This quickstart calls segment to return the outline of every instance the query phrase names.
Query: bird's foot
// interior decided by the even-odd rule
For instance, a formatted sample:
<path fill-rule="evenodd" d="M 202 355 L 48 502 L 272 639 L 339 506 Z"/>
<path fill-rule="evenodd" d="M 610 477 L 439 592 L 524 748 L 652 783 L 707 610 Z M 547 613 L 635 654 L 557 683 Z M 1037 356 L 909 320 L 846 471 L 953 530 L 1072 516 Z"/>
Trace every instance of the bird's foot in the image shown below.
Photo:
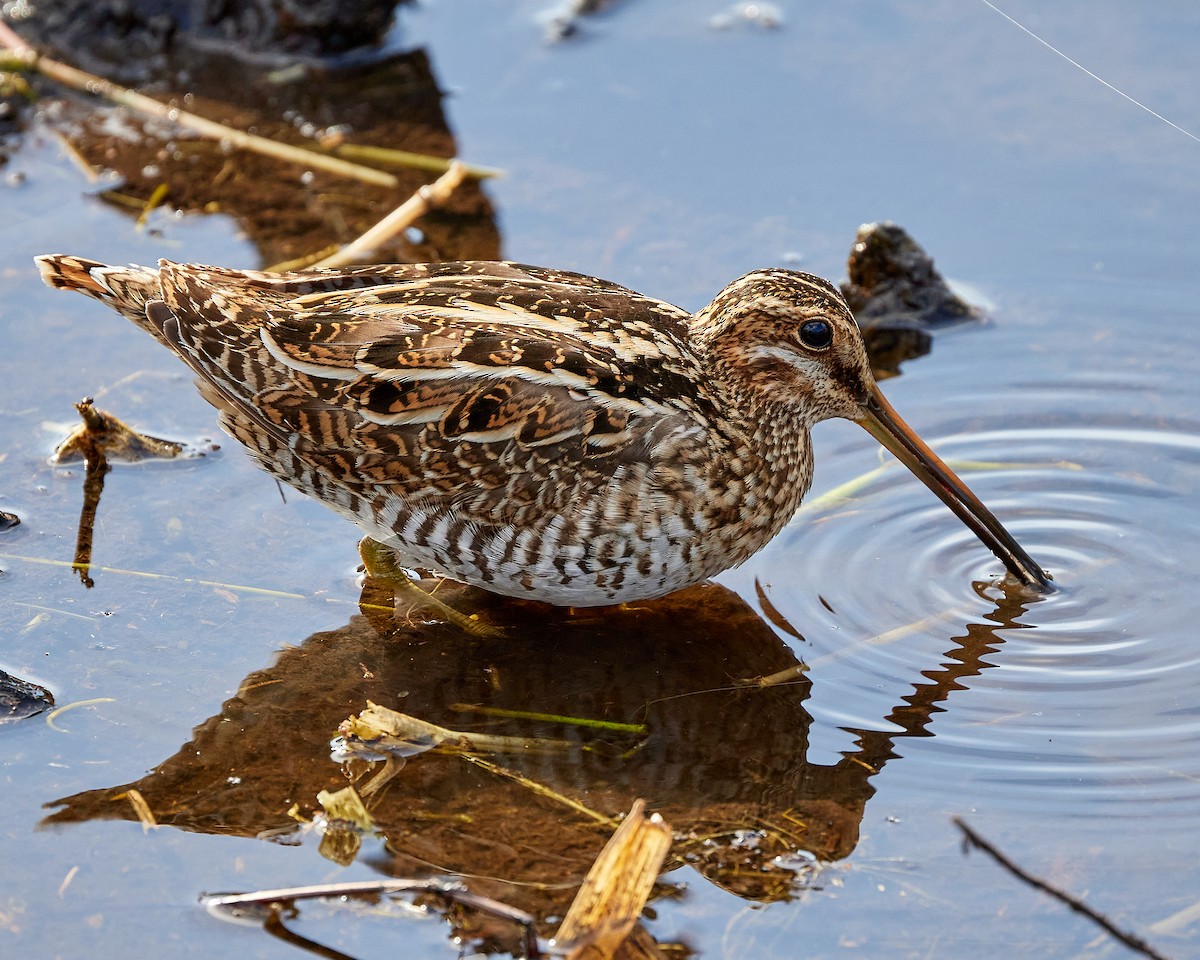
<path fill-rule="evenodd" d="M 500 628 L 485 622 L 476 615 L 468 615 L 456 609 L 422 588 L 401 568 L 393 551 L 385 545 L 367 536 L 359 543 L 359 551 L 368 575 L 393 585 L 396 604 L 398 610 L 403 596 L 409 600 L 408 610 L 420 607 L 432 611 L 440 619 L 456 626 L 471 636 L 486 638 L 503 637 L 504 631 Z"/>

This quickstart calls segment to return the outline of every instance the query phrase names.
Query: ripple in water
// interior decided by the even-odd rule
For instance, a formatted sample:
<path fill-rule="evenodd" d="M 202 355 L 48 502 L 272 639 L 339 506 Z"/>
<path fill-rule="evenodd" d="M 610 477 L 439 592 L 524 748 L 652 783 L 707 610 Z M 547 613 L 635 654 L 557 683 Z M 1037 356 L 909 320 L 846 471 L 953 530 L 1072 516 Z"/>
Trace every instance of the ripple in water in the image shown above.
<path fill-rule="evenodd" d="M 1006 801 L 1040 806 L 1055 798 L 1077 813 L 1139 815 L 1139 803 L 1173 801 L 1181 813 L 1200 796 L 1200 706 L 1200 646 L 1195 636 L 1192 570 L 1200 570 L 1200 503 L 1193 494 L 1200 461 L 1200 431 L 1190 424 L 1168 430 L 1158 421 L 1076 429 L 1052 427 L 976 432 L 939 441 L 937 447 L 1029 552 L 1054 576 L 1056 592 L 1041 599 L 1000 583 L 1004 569 L 965 527 L 898 464 L 887 462 L 847 500 L 834 504 L 815 496 L 768 553 L 771 602 L 813 642 L 800 652 L 813 667 L 813 711 L 819 721 L 850 729 L 888 729 L 905 697 L 934 699 L 933 741 L 898 740 L 897 753 L 917 753 L 948 775 L 938 786 L 952 805 L 1004 794 Z M 857 446 L 821 460 L 822 476 L 851 474 L 871 467 Z M 956 679 L 937 697 L 938 663 L 955 665 Z M 929 776 L 930 767 L 918 763 L 911 774 Z"/>

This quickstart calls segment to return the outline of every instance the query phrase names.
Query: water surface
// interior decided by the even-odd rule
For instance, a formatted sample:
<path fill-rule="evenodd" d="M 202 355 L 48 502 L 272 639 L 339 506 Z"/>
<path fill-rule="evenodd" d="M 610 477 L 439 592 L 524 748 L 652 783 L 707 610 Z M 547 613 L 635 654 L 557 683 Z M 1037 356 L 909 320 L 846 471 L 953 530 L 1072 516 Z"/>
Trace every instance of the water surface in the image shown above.
<path fill-rule="evenodd" d="M 669 616 L 567 629 L 531 619 L 512 649 L 387 639 L 358 614 L 356 531 L 318 505 L 279 489 L 224 437 L 177 362 L 137 329 L 92 303 L 42 289 L 30 258 L 67 250 L 116 262 L 173 258 L 257 267 L 258 253 L 229 217 L 154 215 L 147 231 L 97 197 L 43 123 L 19 138 L 0 195 L 8 242 L 1 246 L 0 505 L 24 521 L 0 535 L 0 667 L 53 689 L 58 702 L 104 701 L 4 730 L 0 953 L 29 956 L 296 956 L 295 948 L 203 914 L 199 893 L 417 872 L 422 842 L 467 873 L 487 836 L 511 845 L 514 877 L 547 857 L 549 839 L 522 851 L 517 823 L 551 832 L 570 820 L 555 808 L 504 818 L 516 796 L 435 757 L 411 761 L 393 815 L 417 841 L 371 841 L 348 868 L 323 858 L 311 833 L 290 847 L 254 837 L 288 824 L 287 807 L 314 808 L 314 785 L 343 782 L 323 745 L 340 717 L 385 694 L 436 715 L 461 699 L 659 717 L 649 754 L 635 765 L 559 761 L 529 768 L 561 789 L 616 808 L 638 793 L 699 825 L 714 810 L 805 820 L 806 838 L 757 886 L 696 852 L 667 876 L 685 892 L 655 904 L 651 933 L 714 956 L 916 956 L 1111 956 L 1123 951 L 1087 922 L 963 847 L 952 817 L 962 817 L 1029 871 L 1086 900 L 1172 957 L 1196 956 L 1200 791 L 1200 660 L 1195 651 L 1194 571 L 1200 568 L 1200 388 L 1196 383 L 1200 146 L 1087 77 L 980 4 L 872 2 L 822 11 L 785 3 L 781 28 L 711 28 L 712 9 L 676 0 L 641 0 L 584 22 L 581 35 L 554 47 L 541 42 L 537 4 L 427 4 L 403 13 L 389 43 L 427 49 L 462 156 L 509 171 L 488 187 L 506 257 L 600 274 L 695 309 L 745 269 L 783 263 L 837 278 L 858 223 L 889 218 L 904 224 L 993 317 L 987 326 L 940 333 L 933 352 L 884 387 L 894 403 L 1054 575 L 1057 592 L 1036 600 L 996 586 L 1000 565 L 910 476 L 885 469 L 848 502 L 820 503 L 723 584 L 741 598 L 694 601 L 695 636 L 676 639 Z M 1190 5 L 1105 2 L 1005 9 L 1094 71 L 1190 130 L 1200 130 L 1194 49 L 1200 16 Z M 82 475 L 46 460 L 87 395 L 153 434 L 222 445 L 198 460 L 117 468 L 105 482 L 90 591 L 70 569 Z M 458 956 L 444 920 L 310 908 L 298 928 L 352 955 Z M 816 498 L 880 466 L 872 440 L 849 423 L 818 427 Z M 124 786 L 174 785 L 157 830 L 144 832 L 122 800 Z M 403 814 L 421 803 L 477 818 L 476 827 L 422 835 Z M 795 681 L 750 701 L 731 681 L 800 665 Z M 80 796 L 77 823 L 38 828 L 51 801 Z M 528 903 L 553 912 L 570 889 Z M 689 696 L 695 707 L 648 707 Z"/>

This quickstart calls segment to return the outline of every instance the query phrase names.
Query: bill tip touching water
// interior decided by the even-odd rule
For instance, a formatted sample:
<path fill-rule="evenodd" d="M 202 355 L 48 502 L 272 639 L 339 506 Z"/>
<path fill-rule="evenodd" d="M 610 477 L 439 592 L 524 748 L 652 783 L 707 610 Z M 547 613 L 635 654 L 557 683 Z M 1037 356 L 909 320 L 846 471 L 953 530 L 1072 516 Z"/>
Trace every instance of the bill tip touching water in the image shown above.
<path fill-rule="evenodd" d="M 116 267 L 70 255 L 37 258 L 49 286 L 86 293 L 124 314 L 165 344 L 193 370 L 203 396 L 219 410 L 221 424 L 274 476 L 325 503 L 395 552 L 404 566 L 428 568 L 492 592 L 570 606 L 606 605 L 664 595 L 738 565 L 770 541 L 790 519 L 813 480 L 812 424 L 841 416 L 861 424 L 935 493 L 1026 586 L 1049 590 L 1049 578 L 988 509 L 895 412 L 875 383 L 857 326 L 838 289 L 816 276 L 782 269 L 758 270 L 732 282 L 696 314 L 593 276 L 505 262 L 383 265 L 277 274 L 162 262 L 158 268 Z"/>

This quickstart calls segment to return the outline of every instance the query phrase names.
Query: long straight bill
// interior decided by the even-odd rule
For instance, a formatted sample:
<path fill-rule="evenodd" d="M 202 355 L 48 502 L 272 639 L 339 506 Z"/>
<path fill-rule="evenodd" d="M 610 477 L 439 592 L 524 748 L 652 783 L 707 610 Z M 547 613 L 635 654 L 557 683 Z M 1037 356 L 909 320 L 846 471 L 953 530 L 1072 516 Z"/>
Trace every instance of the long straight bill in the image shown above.
<path fill-rule="evenodd" d="M 1024 584 L 1046 591 L 1050 589 L 1049 577 L 1030 557 L 987 508 L 934 452 L 904 421 L 875 386 L 870 397 L 863 407 L 864 417 L 858 422 L 940 498 L 1004 564 L 1010 573 Z"/>

